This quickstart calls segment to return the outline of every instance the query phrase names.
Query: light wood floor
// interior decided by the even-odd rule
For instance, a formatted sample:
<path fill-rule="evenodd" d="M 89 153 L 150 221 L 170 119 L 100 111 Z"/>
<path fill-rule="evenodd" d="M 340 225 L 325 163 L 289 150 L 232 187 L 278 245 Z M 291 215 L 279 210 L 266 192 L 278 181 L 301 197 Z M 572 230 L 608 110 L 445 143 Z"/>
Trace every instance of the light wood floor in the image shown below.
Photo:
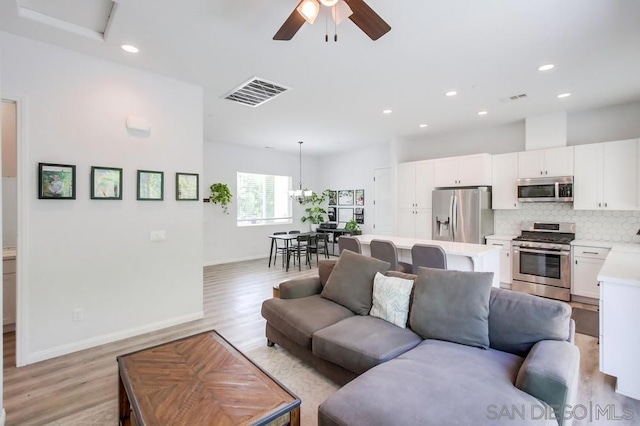
<path fill-rule="evenodd" d="M 318 273 L 314 262 L 312 270 L 303 268 L 301 273 L 295 268 L 287 272 L 279 265 L 268 268 L 266 259 L 213 266 L 204 268 L 204 319 L 75 353 L 19 368 L 15 367 L 15 332 L 4 333 L 4 406 L 7 413 L 7 425 L 41 425 L 78 412 L 107 401 L 117 399 L 117 371 L 116 356 L 211 329 L 216 329 L 243 352 L 267 343 L 264 334 L 265 323 L 260 314 L 261 301 L 271 297 L 274 284 L 293 277 L 314 275 Z"/>

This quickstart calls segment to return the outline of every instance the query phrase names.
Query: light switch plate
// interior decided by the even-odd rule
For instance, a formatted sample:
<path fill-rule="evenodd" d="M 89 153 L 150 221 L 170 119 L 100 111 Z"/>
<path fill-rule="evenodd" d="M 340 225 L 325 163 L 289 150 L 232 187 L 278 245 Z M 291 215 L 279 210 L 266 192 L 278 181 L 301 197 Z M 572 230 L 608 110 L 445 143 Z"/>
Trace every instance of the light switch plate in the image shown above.
<path fill-rule="evenodd" d="M 151 242 L 162 241 L 166 240 L 166 231 L 162 230 L 158 230 L 154 231 L 150 231 L 150 240 Z"/>

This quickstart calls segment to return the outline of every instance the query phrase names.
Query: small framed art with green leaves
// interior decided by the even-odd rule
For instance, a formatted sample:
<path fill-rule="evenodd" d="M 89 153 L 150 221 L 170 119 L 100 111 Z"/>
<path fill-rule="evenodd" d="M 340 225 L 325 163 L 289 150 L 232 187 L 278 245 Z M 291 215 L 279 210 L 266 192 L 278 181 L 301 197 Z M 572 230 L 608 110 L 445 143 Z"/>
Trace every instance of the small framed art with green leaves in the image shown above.
<path fill-rule="evenodd" d="M 176 200 L 181 201 L 199 201 L 199 175 L 192 173 L 176 173 Z"/>
<path fill-rule="evenodd" d="M 164 194 L 164 172 L 159 171 L 137 170 L 137 200 L 148 201 L 162 201 Z"/>

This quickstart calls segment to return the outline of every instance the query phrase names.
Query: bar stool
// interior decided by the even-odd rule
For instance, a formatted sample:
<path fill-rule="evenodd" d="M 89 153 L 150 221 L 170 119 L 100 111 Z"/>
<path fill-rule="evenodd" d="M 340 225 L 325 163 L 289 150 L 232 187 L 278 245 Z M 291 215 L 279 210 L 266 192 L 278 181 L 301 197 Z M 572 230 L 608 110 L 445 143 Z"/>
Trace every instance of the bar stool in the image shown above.
<path fill-rule="evenodd" d="M 440 269 L 447 269 L 446 253 L 444 251 L 440 246 L 424 244 L 414 244 L 411 249 L 412 257 L 413 274 L 418 274 L 418 267 L 424 267 Z"/>
<path fill-rule="evenodd" d="M 357 238 L 350 236 L 340 236 L 338 239 L 339 251 L 340 255 L 344 250 L 349 250 L 361 254 L 361 246 L 360 242 Z"/>
<path fill-rule="evenodd" d="M 412 265 L 408 263 L 398 261 L 397 250 L 396 246 L 392 241 L 376 239 L 370 241 L 370 247 L 371 257 L 391 263 L 390 270 L 408 273 L 412 273 Z"/>

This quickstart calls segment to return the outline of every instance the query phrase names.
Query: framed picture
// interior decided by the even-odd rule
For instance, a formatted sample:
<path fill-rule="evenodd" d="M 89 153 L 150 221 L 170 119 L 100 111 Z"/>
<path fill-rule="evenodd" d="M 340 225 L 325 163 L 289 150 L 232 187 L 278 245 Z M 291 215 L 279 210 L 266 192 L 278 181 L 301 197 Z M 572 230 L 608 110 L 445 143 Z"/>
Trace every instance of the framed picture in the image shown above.
<path fill-rule="evenodd" d="M 341 190 L 339 191 L 338 192 L 338 205 L 352 206 L 354 203 L 354 191 L 352 190 Z"/>
<path fill-rule="evenodd" d="M 164 173 L 160 171 L 137 170 L 137 200 L 144 200 L 159 201 L 163 200 L 164 190 Z"/>
<path fill-rule="evenodd" d="M 176 200 L 183 201 L 199 201 L 199 175 L 191 173 L 176 173 Z"/>
<path fill-rule="evenodd" d="M 91 168 L 91 193 L 90 198 L 93 199 L 116 200 L 122 200 L 122 192 L 123 172 L 121 168 L 116 168 L 93 166 Z"/>
<path fill-rule="evenodd" d="M 345 223 L 350 221 L 355 218 L 354 217 L 354 212 L 353 208 L 338 208 L 338 222 Z"/>
<path fill-rule="evenodd" d="M 355 205 L 360 206 L 364 206 L 364 189 L 359 189 L 355 190 Z"/>
<path fill-rule="evenodd" d="M 329 190 L 329 200 L 328 204 L 333 206 L 337 205 L 337 191 L 331 190 Z"/>
<path fill-rule="evenodd" d="M 76 199 L 76 165 L 67 165 L 43 163 L 38 163 L 38 183 L 39 181 L 38 196 L 39 199 Z"/>

